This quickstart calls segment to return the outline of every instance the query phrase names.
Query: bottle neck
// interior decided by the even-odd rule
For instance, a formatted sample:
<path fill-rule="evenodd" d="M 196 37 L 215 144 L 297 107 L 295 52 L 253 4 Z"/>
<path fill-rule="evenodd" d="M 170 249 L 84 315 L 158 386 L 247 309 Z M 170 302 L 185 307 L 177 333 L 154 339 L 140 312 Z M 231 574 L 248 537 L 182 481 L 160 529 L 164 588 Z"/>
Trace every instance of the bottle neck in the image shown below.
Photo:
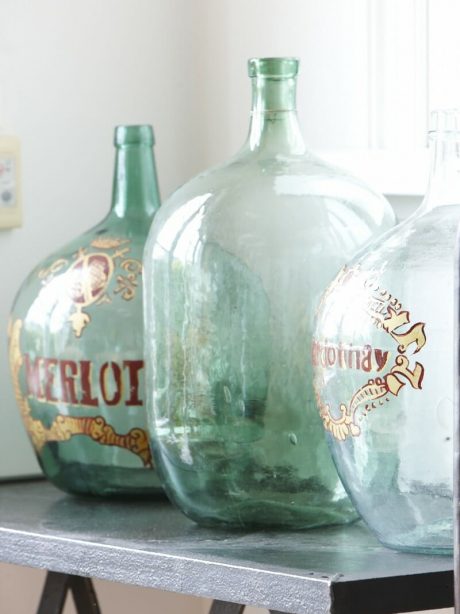
<path fill-rule="evenodd" d="M 117 145 L 116 150 L 116 155 L 112 197 L 112 203 L 111 212 L 120 218 L 151 218 L 160 206 L 160 202 L 153 150 L 151 145 L 139 143 L 135 144 Z"/>
<path fill-rule="evenodd" d="M 450 205 L 456 205 L 460 204 L 460 133 L 455 132 L 445 133 L 439 133 L 433 132 L 430 138 L 431 170 L 427 192 L 422 205 L 423 211 L 428 211 L 441 206 Z"/>
<path fill-rule="evenodd" d="M 253 77 L 252 82 L 252 104 L 251 121 L 247 146 L 251 151 L 275 154 L 289 154 L 293 155 L 305 153 L 306 149 L 299 125 L 296 109 L 296 78 L 279 78 Z"/>

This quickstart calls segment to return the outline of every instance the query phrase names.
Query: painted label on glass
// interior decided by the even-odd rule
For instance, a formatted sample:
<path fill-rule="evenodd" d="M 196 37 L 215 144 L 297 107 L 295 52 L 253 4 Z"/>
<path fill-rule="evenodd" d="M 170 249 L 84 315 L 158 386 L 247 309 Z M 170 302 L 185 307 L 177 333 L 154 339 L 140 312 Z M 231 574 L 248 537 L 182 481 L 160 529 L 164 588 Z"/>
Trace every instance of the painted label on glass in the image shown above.
<path fill-rule="evenodd" d="M 349 296 L 353 289 L 362 296 L 366 295 L 366 301 L 359 300 L 352 304 L 365 305 L 365 312 L 354 316 L 370 318 L 375 328 L 384 333 L 389 344 L 387 348 L 378 347 L 374 344 L 359 345 L 314 338 L 312 346 L 312 362 L 315 369 L 314 385 L 317 403 L 324 427 L 337 440 L 344 441 L 351 436 L 356 437 L 361 434 L 360 422 L 371 412 L 400 394 L 401 390 L 408 386 L 415 390 L 421 390 L 425 371 L 422 363 L 415 357 L 426 344 L 425 322 L 413 322 L 410 312 L 402 306 L 401 301 L 373 280 L 367 279 L 356 269 L 345 268 L 323 298 L 323 303 L 331 291 L 346 280 Z M 369 375 L 354 391 L 352 395 L 334 407 L 333 403 L 328 397 L 324 383 L 328 380 L 327 370 L 334 370 L 340 379 L 340 372 L 351 371 Z"/>
<path fill-rule="evenodd" d="M 60 291 L 65 292 L 74 305 L 69 317 L 75 336 L 79 338 L 91 321 L 89 308 L 111 302 L 117 295 L 126 300 L 133 300 L 138 287 L 142 270 L 142 264 L 140 260 L 129 257 L 129 239 L 123 239 L 108 237 L 98 237 L 91 242 L 91 247 L 102 251 L 96 252 L 81 248 L 77 253 L 73 262 L 61 257 L 48 267 L 39 271 L 39 277 L 45 285 L 50 283 L 57 274 L 67 267 L 65 276 L 60 275 Z M 111 293 L 107 290 L 114 274 L 116 278 L 116 284 Z"/>
<path fill-rule="evenodd" d="M 56 334 L 64 338 L 61 350 L 45 355 L 40 343 L 34 342 L 33 316 L 29 310 L 30 323 L 18 318 L 10 322 L 10 365 L 16 397 L 25 426 L 37 452 L 41 451 L 47 442 L 65 442 L 77 435 L 84 436 L 101 445 L 120 447 L 139 457 L 145 467 L 153 466 L 146 430 L 140 427 L 126 428 L 127 423 L 132 426 L 134 416 L 138 415 L 140 425 L 144 423 L 143 377 L 144 361 L 135 355 L 135 349 L 131 348 L 126 358 L 116 353 L 112 359 L 98 350 L 86 353 L 84 344 L 96 313 L 114 300 L 130 301 L 135 297 L 141 283 L 142 263 L 130 255 L 130 240 L 111 237 L 98 237 L 86 248 L 80 248 L 72 258 L 59 258 L 37 273 L 42 287 L 36 300 L 43 302 L 37 313 L 51 313 L 55 310 L 62 310 L 65 328 L 69 327 L 69 335 L 60 329 Z M 98 338 L 94 337 L 93 344 L 98 349 Z M 137 407 L 139 413 L 133 414 Z"/>

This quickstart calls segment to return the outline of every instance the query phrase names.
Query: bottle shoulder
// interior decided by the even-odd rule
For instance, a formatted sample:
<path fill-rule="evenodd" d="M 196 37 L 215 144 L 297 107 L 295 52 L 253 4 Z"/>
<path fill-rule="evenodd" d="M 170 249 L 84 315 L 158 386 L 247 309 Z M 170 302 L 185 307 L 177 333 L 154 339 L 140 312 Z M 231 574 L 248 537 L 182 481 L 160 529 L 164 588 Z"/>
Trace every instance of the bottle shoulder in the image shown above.
<path fill-rule="evenodd" d="M 333 339 L 359 347 L 369 344 L 379 347 L 391 347 L 392 342 L 388 327 L 383 326 L 383 321 L 399 318 L 396 335 L 422 329 L 425 324 L 430 327 L 429 334 L 436 330 L 436 335 L 430 338 L 429 347 L 433 347 L 433 338 L 439 335 L 439 325 L 451 322 L 454 289 L 457 231 L 460 220 L 460 205 L 452 205 L 427 211 L 419 210 L 403 222 L 361 250 L 338 274 L 323 294 L 318 310 L 315 337 L 320 340 Z"/>
<path fill-rule="evenodd" d="M 64 244 L 56 246 L 56 248 L 43 257 L 31 272 L 33 274 L 40 269 L 59 258 L 73 259 L 82 250 L 94 251 L 99 249 L 107 251 L 122 245 L 129 246 L 130 251 L 134 250 L 141 255 L 144 242 L 149 230 L 151 220 L 131 220 L 127 223 L 125 219 L 114 216 L 109 213 L 106 217 L 96 224 L 85 230 Z"/>
<path fill-rule="evenodd" d="M 173 217 L 181 217 L 177 210 L 199 210 L 201 216 L 210 216 L 231 207 L 233 215 L 261 214 L 268 218 L 274 207 L 284 205 L 290 209 L 304 210 L 307 217 L 315 210 L 327 209 L 332 216 L 338 214 L 338 210 L 349 213 L 351 218 L 360 217 L 373 226 L 385 229 L 395 225 L 395 217 L 390 204 L 380 195 L 365 184 L 344 171 L 332 167 L 312 154 L 297 156 L 258 157 L 245 154 L 239 154 L 226 163 L 203 172 L 187 182 L 166 199 L 154 221 L 154 226 L 164 225 Z"/>
<path fill-rule="evenodd" d="M 133 273 L 135 278 L 141 275 L 142 269 L 142 257 L 145 240 L 148 228 L 143 228 L 141 233 L 122 224 L 114 224 L 109 222 L 107 217 L 97 224 L 77 236 L 65 244 L 57 248 L 39 261 L 26 277 L 18 290 L 13 303 L 13 310 L 21 303 L 27 304 L 33 301 L 35 296 L 39 296 L 43 289 L 49 287 L 58 287 L 67 288 L 60 297 L 57 293 L 53 300 L 64 300 L 67 295 L 68 285 L 72 283 L 72 278 L 77 283 L 86 283 L 85 276 L 92 275 L 97 272 L 99 276 L 99 286 L 112 284 L 117 271 L 124 274 Z"/>
<path fill-rule="evenodd" d="M 425 271 L 428 276 L 433 271 L 445 268 L 450 270 L 453 266 L 455 249 L 457 242 L 457 232 L 460 221 L 460 205 L 441 206 L 429 211 L 419 210 L 390 230 L 367 245 L 358 252 L 350 265 L 362 274 L 381 276 L 404 270 Z"/>
<path fill-rule="evenodd" d="M 336 186 L 350 186 L 367 193 L 382 201 L 381 196 L 369 186 L 345 170 L 328 163 L 311 152 L 307 152 L 301 155 L 271 155 L 243 150 L 225 162 L 205 170 L 186 182 L 176 190 L 166 199 L 166 203 L 177 198 L 186 200 L 188 194 L 197 194 L 202 191 L 212 191 L 233 186 L 235 183 L 240 186 L 269 183 L 275 183 L 278 177 L 287 182 L 277 186 L 285 189 L 287 193 L 300 191 L 305 194 L 317 191 L 324 192 L 333 191 Z M 297 180 L 296 184 L 288 184 Z"/>

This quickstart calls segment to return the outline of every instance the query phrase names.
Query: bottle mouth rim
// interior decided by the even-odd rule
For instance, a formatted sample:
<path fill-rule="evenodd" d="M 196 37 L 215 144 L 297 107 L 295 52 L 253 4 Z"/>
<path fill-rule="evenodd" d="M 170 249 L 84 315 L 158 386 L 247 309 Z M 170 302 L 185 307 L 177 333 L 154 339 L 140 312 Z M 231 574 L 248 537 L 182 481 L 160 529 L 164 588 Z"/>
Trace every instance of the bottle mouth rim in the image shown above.
<path fill-rule="evenodd" d="M 141 144 L 151 146 L 155 145 L 155 140 L 152 126 L 148 124 L 141 124 L 139 125 L 119 125 L 115 127 L 114 134 L 114 146 L 138 145 Z"/>
<path fill-rule="evenodd" d="M 283 79 L 296 77 L 299 70 L 299 59 L 296 57 L 257 57 L 248 59 L 248 73 L 250 78 Z"/>

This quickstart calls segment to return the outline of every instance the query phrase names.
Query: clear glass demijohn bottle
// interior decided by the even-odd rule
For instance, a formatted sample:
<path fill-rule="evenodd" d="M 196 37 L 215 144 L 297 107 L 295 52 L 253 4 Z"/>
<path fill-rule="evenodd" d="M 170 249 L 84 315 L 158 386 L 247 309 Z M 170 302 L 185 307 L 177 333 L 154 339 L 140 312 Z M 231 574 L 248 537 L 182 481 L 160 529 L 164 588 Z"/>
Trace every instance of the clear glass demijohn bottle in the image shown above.
<path fill-rule="evenodd" d="M 318 406 L 340 476 L 361 515 L 383 543 L 397 549 L 422 552 L 450 552 L 453 546 L 452 524 L 453 454 L 453 388 L 454 324 L 453 311 L 454 257 L 457 228 L 460 221 L 460 110 L 433 112 L 429 136 L 432 166 L 428 189 L 422 204 L 412 216 L 362 252 L 344 268 L 325 293 L 319 312 L 312 352 Z"/>
<path fill-rule="evenodd" d="M 266 58 L 249 60 L 253 97 L 249 138 L 240 152 L 225 164 L 197 176 L 173 194 L 160 209 L 147 240 L 144 261 L 147 405 L 154 457 L 170 498 L 191 518 L 206 525 L 308 527 L 348 521 L 356 517 L 333 466 L 314 403 L 309 352 L 314 311 L 322 291 L 347 259 L 364 243 L 393 225 L 393 213 L 385 200 L 348 175 L 326 165 L 306 149 L 298 123 L 295 100 L 298 60 L 290 58 Z"/>
<path fill-rule="evenodd" d="M 155 496 L 163 491 L 152 464 L 145 418 L 142 309 L 142 255 L 147 232 L 160 204 L 153 152 L 153 131 L 150 125 L 116 127 L 115 133 L 116 156 L 111 209 L 102 221 L 39 263 L 23 283 L 15 299 L 11 314 L 9 337 L 10 367 L 18 408 L 44 473 L 57 486 L 74 494 Z"/>

